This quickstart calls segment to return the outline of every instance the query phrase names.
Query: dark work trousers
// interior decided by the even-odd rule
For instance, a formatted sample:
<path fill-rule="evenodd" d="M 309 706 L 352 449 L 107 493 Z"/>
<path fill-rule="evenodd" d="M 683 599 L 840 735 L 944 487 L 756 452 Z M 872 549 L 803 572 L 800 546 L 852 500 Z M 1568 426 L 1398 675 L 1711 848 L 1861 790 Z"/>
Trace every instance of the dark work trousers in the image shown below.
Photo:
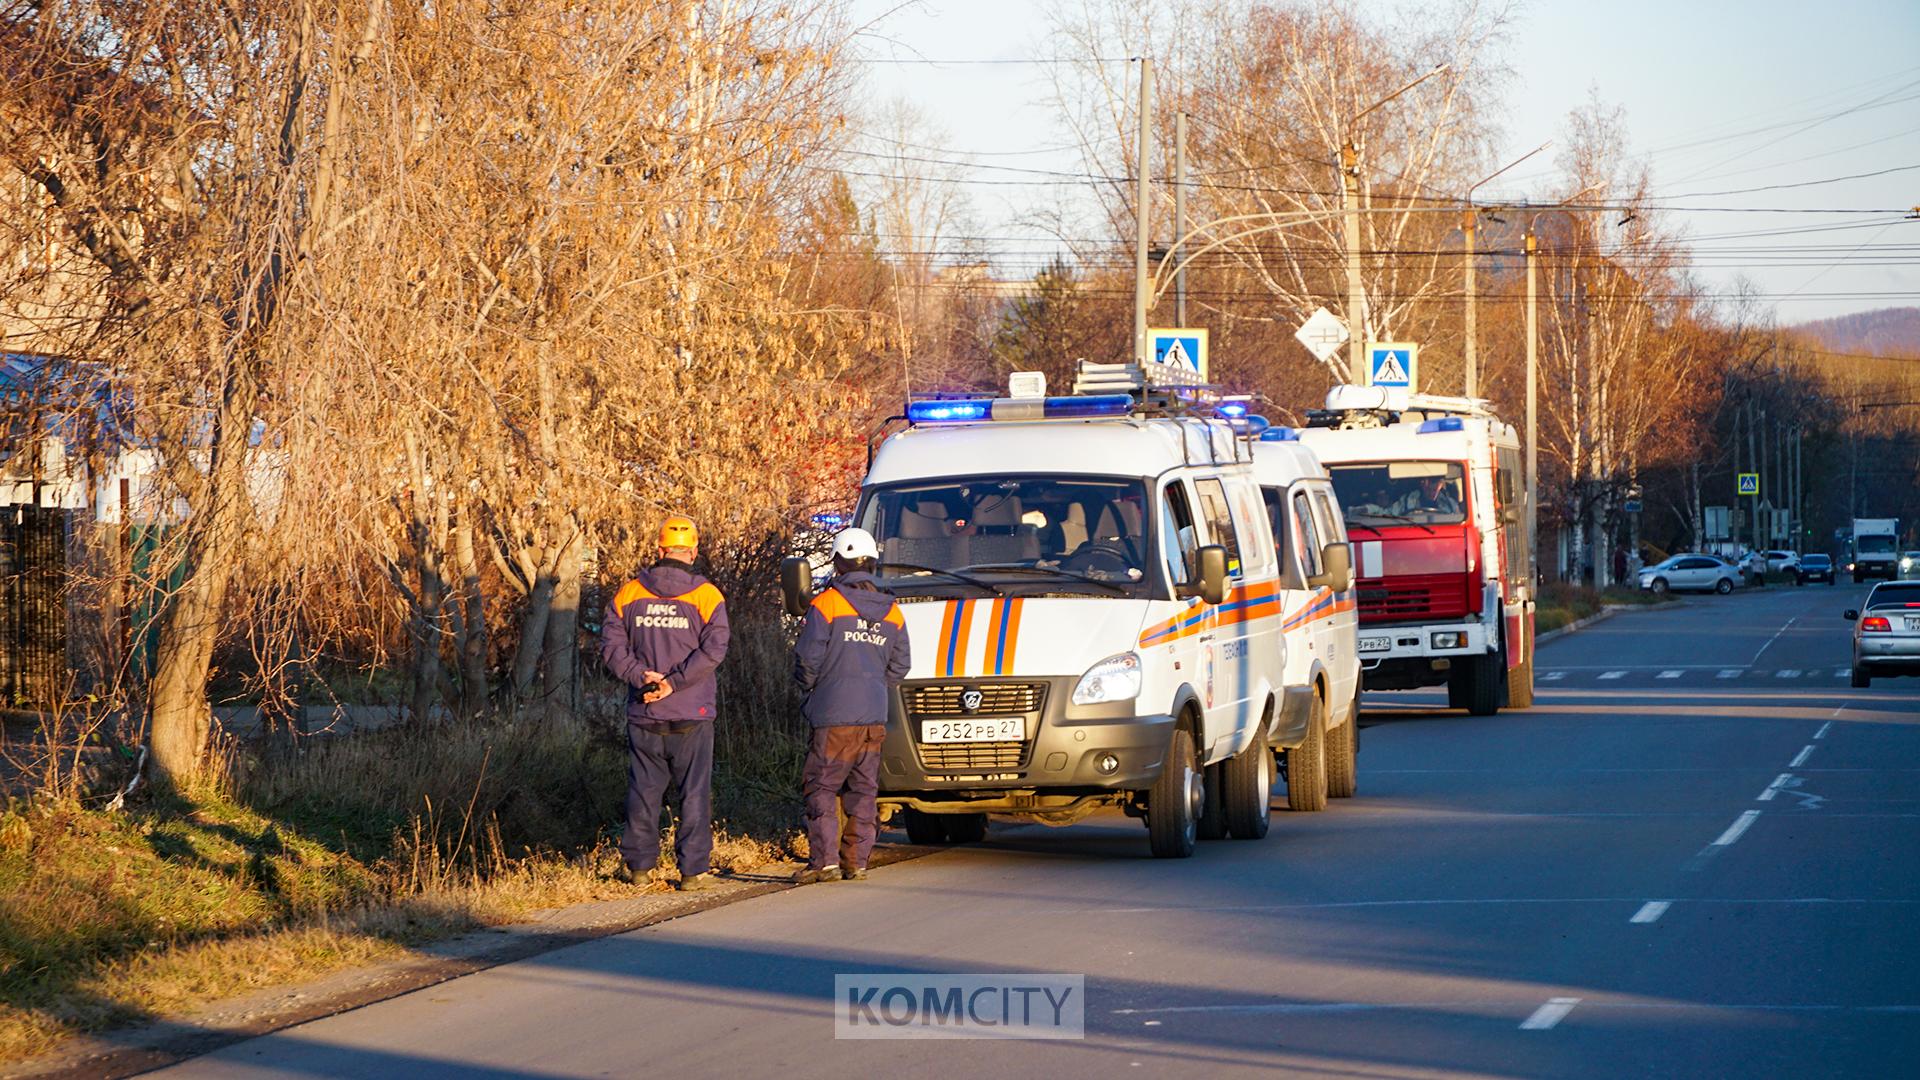
<path fill-rule="evenodd" d="M 654 868 L 658 860 L 660 841 L 660 812 L 669 781 L 678 793 L 675 855 L 682 878 L 710 871 L 712 850 L 711 779 L 713 756 L 713 722 L 704 720 L 673 723 L 629 724 L 629 788 L 626 801 L 627 824 L 621 838 L 621 852 L 626 865 L 635 871 Z"/>
<path fill-rule="evenodd" d="M 809 868 L 820 869 L 832 864 L 832 853 L 838 848 L 838 865 L 844 868 L 866 868 L 877 834 L 877 779 L 885 724 L 820 727 L 813 729 L 803 779 L 809 846 Z M 846 810 L 847 830 L 842 834 L 836 812 L 836 801 Z"/>

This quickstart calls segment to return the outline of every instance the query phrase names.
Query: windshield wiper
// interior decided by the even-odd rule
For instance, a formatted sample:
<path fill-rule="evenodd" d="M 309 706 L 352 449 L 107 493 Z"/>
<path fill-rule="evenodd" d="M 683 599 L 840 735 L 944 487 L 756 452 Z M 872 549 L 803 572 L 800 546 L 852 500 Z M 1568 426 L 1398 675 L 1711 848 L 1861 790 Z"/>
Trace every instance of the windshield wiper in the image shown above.
<path fill-rule="evenodd" d="M 1364 516 L 1399 522 L 1421 528 L 1430 535 L 1437 535 L 1434 530 L 1424 523 L 1418 522 L 1407 516 L 1390 513 L 1375 513 L 1367 512 Z M 1376 528 L 1374 530 L 1378 535 L 1381 531 Z"/>
<path fill-rule="evenodd" d="M 972 570 L 990 570 L 996 572 L 1034 573 L 1071 579 L 1106 588 L 1120 595 L 1125 595 L 1128 590 L 1119 584 L 1095 578 L 1085 574 L 1060 568 L 1050 568 L 1017 564 L 971 564 L 965 569 Z"/>
<path fill-rule="evenodd" d="M 939 574 L 997 595 L 1004 595 L 998 586 L 963 573 L 948 569 L 921 565 L 888 561 L 881 563 L 878 569 L 883 572 L 890 568 L 930 574 Z M 886 576 L 882 573 L 875 576 Z"/>

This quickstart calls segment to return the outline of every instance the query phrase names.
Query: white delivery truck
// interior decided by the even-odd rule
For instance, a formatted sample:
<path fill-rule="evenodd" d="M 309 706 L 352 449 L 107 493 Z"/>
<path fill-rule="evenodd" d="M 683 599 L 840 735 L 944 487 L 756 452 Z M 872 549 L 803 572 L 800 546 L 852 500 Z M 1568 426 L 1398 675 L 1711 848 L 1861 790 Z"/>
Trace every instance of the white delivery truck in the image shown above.
<path fill-rule="evenodd" d="M 1203 836 L 1265 836 L 1277 751 L 1321 771 L 1314 783 L 1324 801 L 1327 711 L 1287 717 L 1285 622 L 1293 595 L 1350 588 L 1349 553 L 1338 541 L 1321 545 L 1314 577 L 1296 582 L 1283 573 L 1254 471 L 1252 436 L 1265 423 L 1197 404 L 1184 394 L 1138 387 L 1123 394 L 915 400 L 906 409 L 907 427 L 885 438 L 875 453 L 852 521 L 880 541 L 880 581 L 899 601 L 912 643 L 912 671 L 899 689 L 882 754 L 879 801 L 884 815 L 900 814 L 916 843 L 967 842 L 984 836 L 989 812 L 1066 825 L 1108 805 L 1145 819 L 1153 855 L 1185 858 Z M 789 609 L 803 609 L 809 587 L 805 563 L 790 559 L 784 581 Z"/>
<path fill-rule="evenodd" d="M 1899 576 L 1898 527 L 1897 519 L 1887 518 L 1854 518 L 1849 569 L 1855 582 L 1875 578 L 1893 580 Z"/>
<path fill-rule="evenodd" d="M 1361 658 L 1366 684 L 1376 690 L 1446 685 L 1450 705 L 1480 715 L 1531 705 L 1533 690 L 1533 567 L 1526 540 L 1520 446 L 1515 430 L 1490 412 L 1484 402 L 1368 386 L 1337 386 L 1329 392 L 1324 410 L 1313 411 L 1304 429 L 1274 429 L 1267 437 L 1298 440 L 1314 451 L 1331 476 L 1354 547 Z"/>

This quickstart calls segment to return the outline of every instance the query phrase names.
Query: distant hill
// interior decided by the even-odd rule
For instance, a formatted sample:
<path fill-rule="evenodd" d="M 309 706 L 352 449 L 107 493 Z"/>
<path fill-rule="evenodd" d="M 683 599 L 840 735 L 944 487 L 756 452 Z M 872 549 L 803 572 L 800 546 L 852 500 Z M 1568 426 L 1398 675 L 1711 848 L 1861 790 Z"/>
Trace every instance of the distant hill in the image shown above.
<path fill-rule="evenodd" d="M 1874 310 L 1805 323 L 1791 328 L 1795 333 L 1811 339 L 1822 347 L 1833 351 L 1895 357 L 1920 357 L 1920 307 L 1904 307 Z"/>

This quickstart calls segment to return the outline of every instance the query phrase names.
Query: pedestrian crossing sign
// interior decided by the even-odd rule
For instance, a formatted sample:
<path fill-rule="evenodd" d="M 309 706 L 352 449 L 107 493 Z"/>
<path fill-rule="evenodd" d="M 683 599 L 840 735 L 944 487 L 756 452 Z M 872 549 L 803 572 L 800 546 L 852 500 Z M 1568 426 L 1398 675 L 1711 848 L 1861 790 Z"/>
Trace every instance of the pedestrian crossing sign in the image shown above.
<path fill-rule="evenodd" d="M 1759 473 L 1737 473 L 1737 495 L 1742 496 L 1757 496 L 1760 492 Z"/>
<path fill-rule="evenodd" d="M 1372 343 L 1368 345 L 1366 371 L 1369 385 L 1414 391 L 1417 386 L 1417 363 L 1418 345 L 1411 343 Z"/>
<path fill-rule="evenodd" d="M 1154 363 L 1176 370 L 1188 376 L 1196 376 L 1203 380 L 1208 370 L 1208 330 L 1204 328 L 1162 328 L 1148 330 L 1150 353 Z"/>

